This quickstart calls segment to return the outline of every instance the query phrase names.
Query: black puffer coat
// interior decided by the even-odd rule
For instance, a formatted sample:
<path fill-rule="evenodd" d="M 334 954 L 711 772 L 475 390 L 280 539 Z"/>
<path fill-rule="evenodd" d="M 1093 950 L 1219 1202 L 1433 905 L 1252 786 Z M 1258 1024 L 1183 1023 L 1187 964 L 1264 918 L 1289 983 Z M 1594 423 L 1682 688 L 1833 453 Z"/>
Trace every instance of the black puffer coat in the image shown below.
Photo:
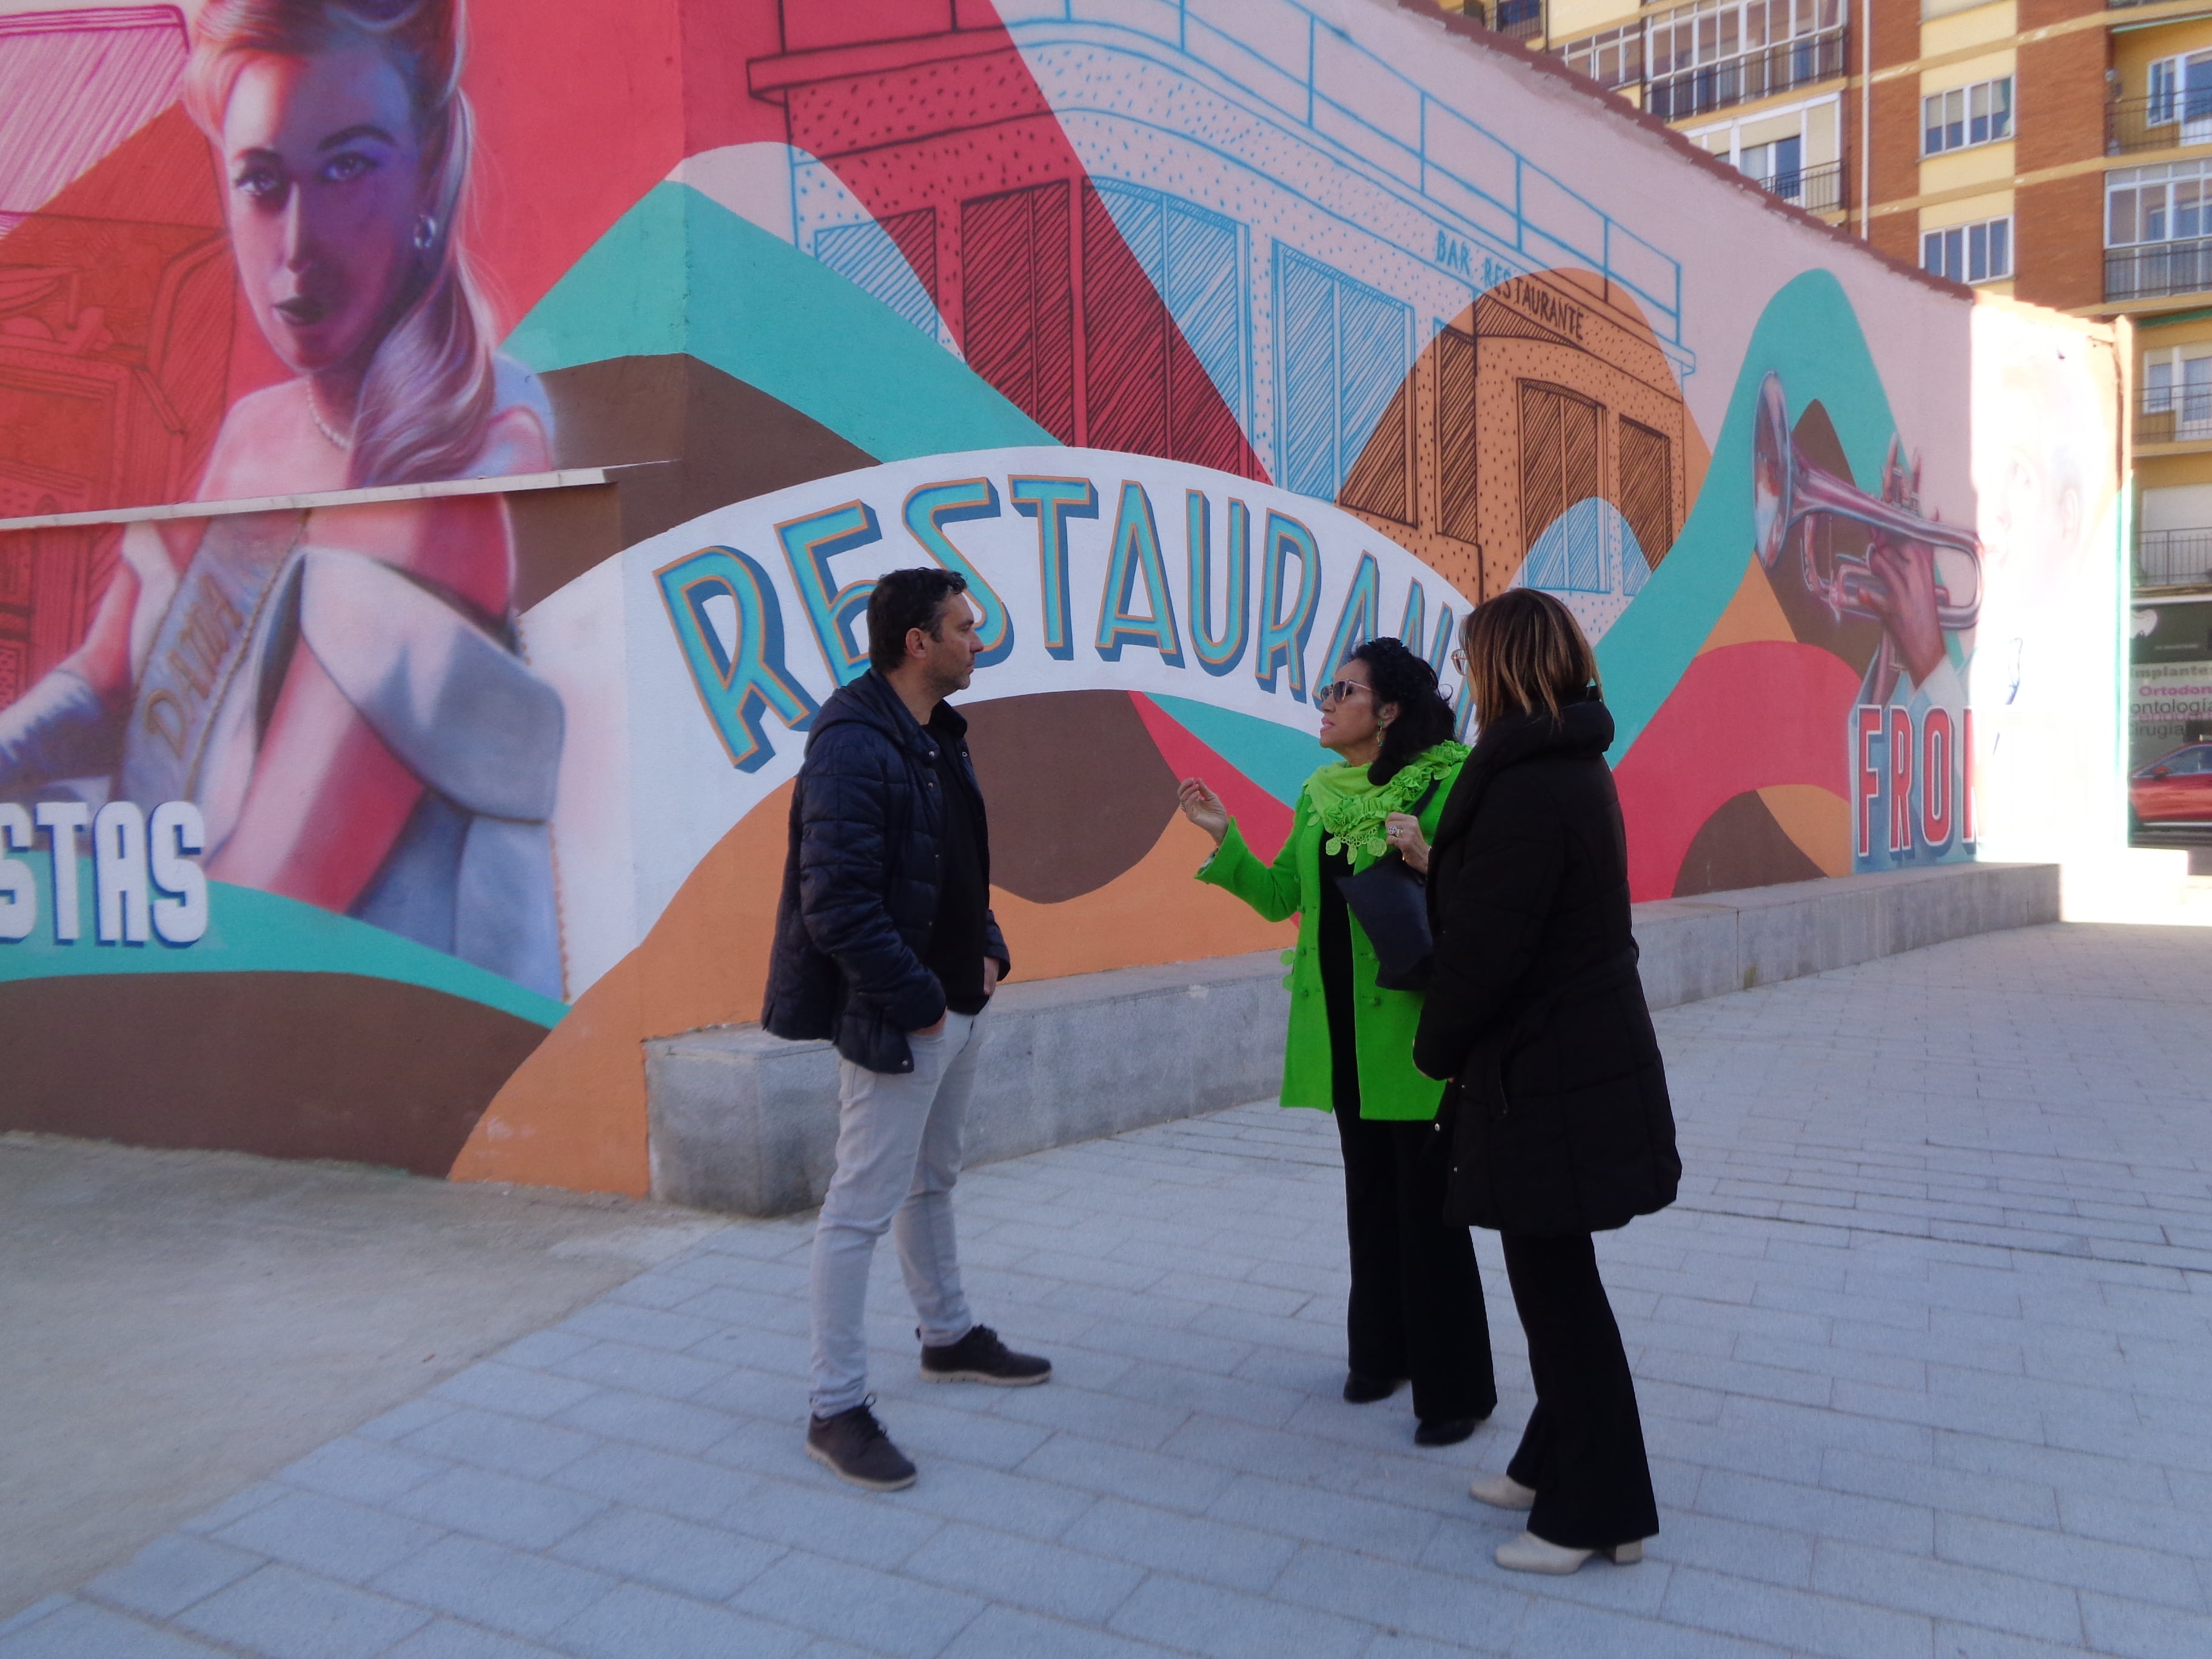
<path fill-rule="evenodd" d="M 1455 1079 L 1443 1110 L 1453 1124 L 1449 1213 L 1454 1220 L 1515 1234 L 1554 1237 L 1613 1229 L 1673 1202 L 1681 1173 L 1663 1067 L 1638 976 L 1632 934 L 1624 827 L 1613 778 L 1602 757 L 1615 730 L 1609 712 L 1595 699 L 1569 706 L 1556 726 L 1547 714 L 1502 719 L 1486 727 L 1444 807 L 1433 845 L 1428 893 L 1436 942 L 1435 966 L 1415 1042 L 1415 1063 L 1429 1076 Z"/>
<path fill-rule="evenodd" d="M 983 804 L 967 748 L 965 720 L 947 703 L 939 703 L 927 728 L 916 722 L 888 682 L 872 670 L 833 695 L 813 720 L 790 812 L 788 848 L 761 1024 L 773 1035 L 798 1041 L 833 1038 L 841 1055 L 871 1072 L 902 1074 L 914 1066 L 906 1034 L 933 1024 L 947 1009 L 944 988 L 923 960 L 938 909 L 944 816 L 936 759 L 939 744 L 952 746 L 961 782 L 970 793 L 986 884 L 990 869 Z M 995 920 L 986 915 L 987 946 L 1006 975 L 1011 962 Z"/>

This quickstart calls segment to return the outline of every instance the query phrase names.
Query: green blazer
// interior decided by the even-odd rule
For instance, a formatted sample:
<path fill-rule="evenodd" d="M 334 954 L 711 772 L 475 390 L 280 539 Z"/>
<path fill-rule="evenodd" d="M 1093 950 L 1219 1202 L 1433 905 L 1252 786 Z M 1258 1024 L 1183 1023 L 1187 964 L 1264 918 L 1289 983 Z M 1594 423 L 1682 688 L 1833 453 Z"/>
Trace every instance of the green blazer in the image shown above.
<path fill-rule="evenodd" d="M 1297 914 L 1300 920 L 1289 982 L 1291 996 L 1280 1103 L 1285 1107 L 1333 1109 L 1332 1050 L 1322 975 L 1319 939 L 1320 851 L 1325 835 L 1307 793 L 1301 790 L 1290 837 L 1272 865 L 1262 863 L 1246 844 L 1233 820 L 1217 851 L 1198 873 L 1199 879 L 1233 893 L 1272 922 Z M 1358 1071 L 1363 1120 L 1429 1121 L 1436 1117 L 1444 1085 L 1419 1073 L 1413 1064 L 1413 1045 L 1423 1005 L 1423 994 L 1377 988 L 1376 956 L 1356 916 L 1349 918 Z M 1460 769 L 1443 772 L 1419 817 L 1425 836 L 1431 840 Z"/>

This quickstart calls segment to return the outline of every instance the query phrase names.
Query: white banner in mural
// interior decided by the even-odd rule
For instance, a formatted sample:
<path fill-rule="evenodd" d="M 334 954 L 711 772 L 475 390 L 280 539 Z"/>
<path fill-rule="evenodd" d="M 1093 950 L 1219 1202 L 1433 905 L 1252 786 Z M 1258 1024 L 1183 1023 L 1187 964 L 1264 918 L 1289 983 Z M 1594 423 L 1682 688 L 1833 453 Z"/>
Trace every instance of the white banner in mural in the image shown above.
<path fill-rule="evenodd" d="M 1311 696 L 1352 643 L 1382 633 L 1414 641 L 1443 675 L 1467 598 L 1363 520 L 1329 504 L 1206 468 L 1115 453 L 1041 446 L 934 456 L 829 477 L 710 513 L 632 548 L 533 608 L 523 623 L 532 664 L 562 690 L 570 724 L 556 829 L 572 996 L 635 944 L 698 862 L 730 829 L 799 769 L 811 717 L 837 688 L 866 669 L 866 601 L 882 572 L 932 561 L 969 578 L 985 650 L 966 702 L 1063 690 L 1116 689 L 1193 699 L 1280 724 L 1311 729 Z"/>

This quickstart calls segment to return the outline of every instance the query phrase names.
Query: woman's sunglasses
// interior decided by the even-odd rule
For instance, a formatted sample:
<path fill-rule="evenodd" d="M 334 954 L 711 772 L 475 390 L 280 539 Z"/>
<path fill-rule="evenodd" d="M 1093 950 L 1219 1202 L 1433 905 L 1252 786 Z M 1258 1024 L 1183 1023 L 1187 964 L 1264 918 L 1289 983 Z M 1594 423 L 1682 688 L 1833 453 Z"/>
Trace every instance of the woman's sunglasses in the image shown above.
<path fill-rule="evenodd" d="M 1323 685 L 1317 690 L 1315 696 L 1316 707 L 1331 707 L 1347 699 L 1356 693 L 1371 692 L 1372 688 L 1366 684 L 1345 679 Z"/>

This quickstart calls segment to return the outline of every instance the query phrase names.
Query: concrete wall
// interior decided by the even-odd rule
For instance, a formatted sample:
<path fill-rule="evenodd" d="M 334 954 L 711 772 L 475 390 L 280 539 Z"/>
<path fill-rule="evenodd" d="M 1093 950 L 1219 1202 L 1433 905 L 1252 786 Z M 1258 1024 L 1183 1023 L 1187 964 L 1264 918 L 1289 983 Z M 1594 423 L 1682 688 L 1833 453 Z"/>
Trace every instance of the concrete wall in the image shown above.
<path fill-rule="evenodd" d="M 1224 1108 L 1269 1095 L 1279 1086 L 1286 998 L 1281 957 L 1264 953 L 1009 985 L 994 1000 L 969 1121 L 966 1161 L 979 1164 Z M 1638 905 L 1634 913 L 1647 998 L 1656 1009 L 1844 966 L 1968 935 L 2059 920 L 2059 869 L 2046 865 L 1969 865 L 1809 882 Z M 783 1214 L 818 1203 L 833 1168 L 837 1058 L 827 1042 L 787 1042 L 742 1025 L 701 1031 L 646 1042 L 653 1195 L 668 1201 L 751 1215 Z"/>

